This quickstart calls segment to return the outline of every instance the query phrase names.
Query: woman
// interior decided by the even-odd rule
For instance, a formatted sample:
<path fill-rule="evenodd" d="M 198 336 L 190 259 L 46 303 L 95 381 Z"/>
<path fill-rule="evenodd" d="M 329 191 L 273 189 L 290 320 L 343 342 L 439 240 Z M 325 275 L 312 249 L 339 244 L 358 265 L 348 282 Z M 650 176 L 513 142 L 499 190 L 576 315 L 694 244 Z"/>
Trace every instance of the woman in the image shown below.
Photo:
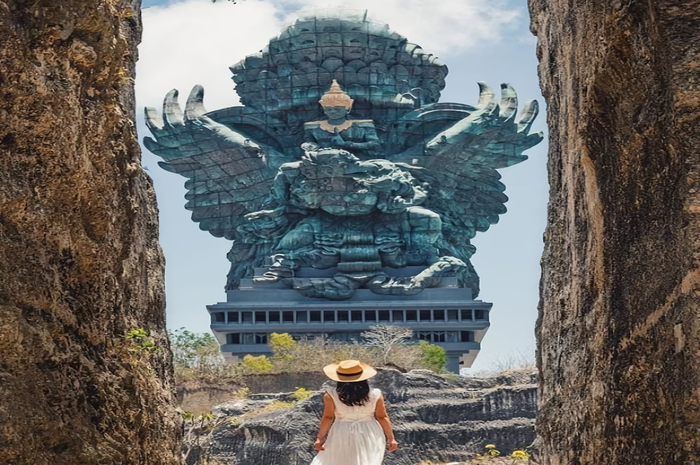
<path fill-rule="evenodd" d="M 318 435 L 314 446 L 319 453 L 310 465 L 381 465 L 384 455 L 386 437 L 389 452 L 393 452 L 398 448 L 385 407 L 383 397 L 379 389 L 370 389 L 366 380 L 377 374 L 376 370 L 368 365 L 355 360 L 347 360 L 324 367 L 324 371 L 328 377 L 337 382 L 337 388 L 328 389 L 324 396 L 324 411 Z"/>

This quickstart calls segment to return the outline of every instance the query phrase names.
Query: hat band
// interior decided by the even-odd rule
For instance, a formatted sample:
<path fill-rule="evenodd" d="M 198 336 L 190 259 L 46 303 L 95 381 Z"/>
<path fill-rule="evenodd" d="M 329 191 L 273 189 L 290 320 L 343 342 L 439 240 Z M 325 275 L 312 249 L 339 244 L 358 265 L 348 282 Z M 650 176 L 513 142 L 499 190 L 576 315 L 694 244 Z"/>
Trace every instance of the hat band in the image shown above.
<path fill-rule="evenodd" d="M 344 376 L 348 377 L 355 376 L 359 375 L 363 373 L 363 370 L 359 370 L 361 371 L 354 373 L 350 373 L 346 374 L 336 371 L 336 374 L 339 376 Z"/>

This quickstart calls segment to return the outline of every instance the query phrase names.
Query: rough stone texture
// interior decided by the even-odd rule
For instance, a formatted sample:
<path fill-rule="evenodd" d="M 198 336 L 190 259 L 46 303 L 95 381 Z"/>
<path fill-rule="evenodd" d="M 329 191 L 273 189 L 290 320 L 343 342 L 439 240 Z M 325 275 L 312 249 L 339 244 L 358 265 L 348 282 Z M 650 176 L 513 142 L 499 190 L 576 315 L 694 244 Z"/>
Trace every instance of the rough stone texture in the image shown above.
<path fill-rule="evenodd" d="M 156 203 L 151 180 L 142 172 L 134 122 L 133 71 L 140 28 L 139 0 L 91 0 L 0 1 L 0 251 L 0 464 L 179 463 L 179 423 L 175 414 L 171 362 L 164 322 L 163 258 L 159 247 Z M 161 348 L 153 353 L 137 350 L 138 342 L 121 338 L 127 330 L 143 327 L 151 333 L 148 339 Z"/>
<path fill-rule="evenodd" d="M 207 384 L 189 383 L 177 386 L 176 393 L 178 404 L 183 411 L 188 411 L 196 415 L 211 412 L 215 406 L 236 398 L 238 390 L 244 387 L 249 389 L 252 394 L 265 393 L 289 393 L 300 387 L 306 389 L 314 391 L 319 390 L 327 379 L 324 373 L 320 372 L 302 373 L 261 374 L 244 376 L 237 384 Z"/>
<path fill-rule="evenodd" d="M 533 31 L 538 37 L 539 76 L 547 103 L 550 132 L 549 172 L 551 189 L 541 285 L 540 317 L 537 326 L 541 410 L 537 426 L 547 464 L 688 464 L 700 461 L 700 334 L 698 330 L 700 229 L 698 188 L 700 100 L 699 79 L 700 59 L 700 4 L 699 0 L 591 1 L 529 0 Z"/>
<path fill-rule="evenodd" d="M 483 450 L 485 444 L 494 443 L 504 453 L 531 445 L 534 439 L 534 419 L 536 411 L 536 373 L 518 372 L 491 378 L 462 378 L 446 379 L 426 370 L 416 370 L 403 374 L 395 370 L 381 370 L 370 384 L 382 390 L 400 449 L 394 453 L 385 455 L 385 465 L 416 464 L 424 460 L 443 462 L 466 460 Z M 242 421 L 239 427 L 224 426 L 214 433 L 212 451 L 214 458 L 226 463 L 242 465 L 278 464 L 293 465 L 305 465 L 311 462 L 315 454 L 313 446 L 323 411 L 322 390 L 312 397 L 289 408 L 269 411 L 258 415 L 248 413 L 276 401 L 288 401 L 293 397 L 289 394 L 253 394 L 249 400 L 234 401 L 218 406 L 215 412 L 238 417 Z"/>

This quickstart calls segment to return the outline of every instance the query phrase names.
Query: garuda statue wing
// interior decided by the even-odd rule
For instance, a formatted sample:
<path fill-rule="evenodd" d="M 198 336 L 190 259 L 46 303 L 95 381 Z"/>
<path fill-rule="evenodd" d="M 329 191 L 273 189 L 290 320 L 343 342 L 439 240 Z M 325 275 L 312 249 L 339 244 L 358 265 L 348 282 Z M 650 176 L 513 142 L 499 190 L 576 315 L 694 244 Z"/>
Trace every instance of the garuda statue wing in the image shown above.
<path fill-rule="evenodd" d="M 208 231 L 215 236 L 234 240 L 237 228 L 247 213 L 259 211 L 270 193 L 278 166 L 285 160 L 284 156 L 268 145 L 256 142 L 230 127 L 220 123 L 208 116 L 202 102 L 204 92 L 202 86 L 195 86 L 190 94 L 183 114 L 177 99 L 178 91 L 173 89 L 165 96 L 162 119 L 154 108 L 146 108 L 146 123 L 156 140 L 145 136 L 144 143 L 149 150 L 164 159 L 158 164 L 165 170 L 182 175 L 188 179 L 185 184 L 187 191 L 185 208 L 191 211 L 193 221 L 198 222 L 200 229 Z"/>
<path fill-rule="evenodd" d="M 388 139 L 405 140 L 408 148 L 389 157 L 392 161 L 405 163 L 414 176 L 430 184 L 430 193 L 425 206 L 439 214 L 443 221 L 444 246 L 461 259 L 466 259 L 474 253 L 474 247 L 468 242 L 478 231 L 483 232 L 498 221 L 500 215 L 506 212 L 505 204 L 508 199 L 498 169 L 514 165 L 527 159 L 523 152 L 542 141 L 542 132 L 528 134 L 539 111 L 537 101 L 528 102 L 521 112 L 517 115 L 517 94 L 509 84 L 501 85 L 502 99 L 497 103 L 493 91 L 485 84 L 480 82 L 480 97 L 477 106 L 453 104 L 431 104 L 403 116 L 396 126 L 394 133 L 387 134 Z"/>

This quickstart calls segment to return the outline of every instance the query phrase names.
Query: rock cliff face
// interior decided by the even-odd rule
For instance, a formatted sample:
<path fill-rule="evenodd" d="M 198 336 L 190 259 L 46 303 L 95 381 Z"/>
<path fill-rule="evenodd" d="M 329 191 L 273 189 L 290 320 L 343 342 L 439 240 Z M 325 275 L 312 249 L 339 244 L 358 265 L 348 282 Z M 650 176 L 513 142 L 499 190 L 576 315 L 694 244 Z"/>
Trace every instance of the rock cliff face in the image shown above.
<path fill-rule="evenodd" d="M 540 81 L 548 106 L 550 134 L 549 178 L 551 189 L 537 330 L 540 380 L 540 412 L 537 424 L 546 464 L 680 464 L 700 462 L 700 275 L 698 268 L 700 253 L 700 87 L 700 0 L 609 1 L 529 0 L 532 30 L 537 37 Z"/>
<path fill-rule="evenodd" d="M 423 459 L 443 462 L 468 460 L 490 443 L 497 444 L 500 450 L 505 452 L 528 446 L 534 441 L 534 421 L 536 410 L 536 375 L 532 373 L 514 373 L 510 375 L 482 379 L 470 378 L 447 380 L 427 370 L 416 370 L 403 374 L 395 370 L 381 370 L 370 385 L 382 389 L 400 449 L 396 452 L 385 456 L 384 465 L 419 464 Z M 322 390 L 312 397 L 289 408 L 263 412 L 257 416 L 250 413 L 276 400 L 289 400 L 290 394 L 253 395 L 250 400 L 229 402 L 218 407 L 215 412 L 242 419 L 240 426 L 231 427 L 229 423 L 213 434 L 213 457 L 225 463 L 234 463 L 238 465 L 308 465 L 316 454 L 313 445 L 323 411 Z"/>
<path fill-rule="evenodd" d="M 171 362 L 164 327 L 163 258 L 158 244 L 157 211 L 151 180 L 140 170 L 140 155 L 134 127 L 133 70 L 140 33 L 139 0 L 72 0 L 32 1 L 0 0 L 0 302 L 0 464 L 179 463 L 179 424 L 174 412 Z M 151 335 L 143 340 L 128 340 L 122 337 L 128 330 L 144 327 Z M 161 349 L 152 351 L 142 349 L 146 339 Z"/>

